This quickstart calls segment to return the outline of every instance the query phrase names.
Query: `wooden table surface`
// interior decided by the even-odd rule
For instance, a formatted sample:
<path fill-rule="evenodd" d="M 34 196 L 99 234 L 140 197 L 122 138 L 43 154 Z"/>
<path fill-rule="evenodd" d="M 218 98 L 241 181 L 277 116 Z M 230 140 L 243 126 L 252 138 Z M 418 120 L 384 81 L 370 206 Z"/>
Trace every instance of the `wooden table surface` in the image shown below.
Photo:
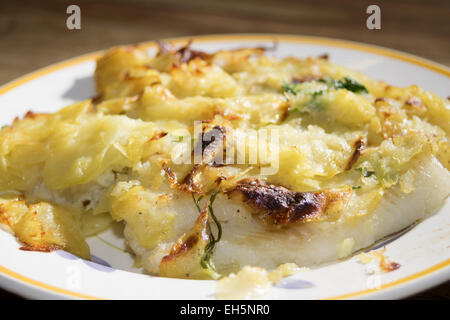
<path fill-rule="evenodd" d="M 238 33 L 283 33 L 341 38 L 384 46 L 411 53 L 450 66 L 450 0 L 400 0 L 396 1 L 342 0 L 271 1 L 267 0 L 192 0 L 188 1 L 174 0 L 80 0 L 76 1 L 54 0 L 17 0 L 11 1 L 1 0 L 0 5 L 0 84 L 5 83 L 33 70 L 71 57 L 120 44 L 132 43 L 173 37 L 209 34 Z M 81 7 L 81 30 L 67 30 L 66 25 L 66 7 L 72 3 Z M 366 7 L 372 3 L 381 7 L 381 30 L 367 30 L 366 25 Z M 419 299 L 450 299 L 450 282 L 412 297 Z M 6 291 L 0 291 L 0 298 L 13 298 Z"/>

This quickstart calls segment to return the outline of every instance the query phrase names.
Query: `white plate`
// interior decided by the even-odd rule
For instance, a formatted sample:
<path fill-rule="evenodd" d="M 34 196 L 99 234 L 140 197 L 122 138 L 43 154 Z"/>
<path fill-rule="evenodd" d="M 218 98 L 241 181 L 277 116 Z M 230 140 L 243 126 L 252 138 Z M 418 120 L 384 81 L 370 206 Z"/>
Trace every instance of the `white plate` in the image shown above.
<path fill-rule="evenodd" d="M 133 261 L 129 255 L 110 245 L 124 248 L 123 241 L 111 230 L 89 240 L 94 262 L 82 260 L 63 251 L 48 253 L 32 252 L 19 250 L 20 245 L 11 234 L 0 230 L 0 283 L 2 287 L 28 298 L 89 298 L 112 299 L 215 299 L 215 281 L 169 279 L 149 276 L 132 267 Z M 448 200 L 446 206 L 435 214 L 387 244 L 386 254 L 394 261 L 401 264 L 401 269 L 385 274 L 368 276 L 364 266 L 357 262 L 355 258 L 322 266 L 286 279 L 279 284 L 267 295 L 261 298 L 276 299 L 370 298 L 398 298 L 407 296 L 441 283 L 450 278 L 450 204 Z M 448 68 L 423 59 L 395 51 L 352 42 L 320 38 L 279 35 L 228 35 L 199 37 L 194 38 L 194 48 L 208 51 L 249 46 L 271 46 L 275 38 L 279 41 L 276 50 L 268 53 L 281 57 L 290 56 L 304 57 L 329 53 L 331 62 L 361 71 L 370 76 L 400 86 L 415 84 L 445 97 L 450 94 L 450 72 Z M 89 98 L 94 95 L 93 74 L 95 67 L 95 59 L 101 53 L 94 53 L 57 64 L 27 75 L 0 88 L 0 125 L 9 123 L 17 116 L 21 116 L 29 110 L 37 112 L 52 112 L 75 101 Z M 178 43 L 187 39 L 177 39 Z"/>

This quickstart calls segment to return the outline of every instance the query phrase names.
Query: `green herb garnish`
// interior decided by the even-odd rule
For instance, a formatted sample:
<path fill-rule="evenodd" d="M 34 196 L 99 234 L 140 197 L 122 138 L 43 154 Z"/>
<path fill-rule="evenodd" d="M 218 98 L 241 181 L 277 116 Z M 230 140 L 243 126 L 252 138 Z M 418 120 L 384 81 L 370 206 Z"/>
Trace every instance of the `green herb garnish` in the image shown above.
<path fill-rule="evenodd" d="M 291 93 L 295 95 L 299 92 L 299 89 L 297 84 L 293 83 L 294 84 L 285 83 L 282 87 L 283 91 L 287 93 Z"/>
<path fill-rule="evenodd" d="M 312 94 L 313 98 L 318 97 L 316 96 L 320 96 L 324 94 L 324 91 L 322 90 L 315 92 Z"/>
<path fill-rule="evenodd" d="M 201 196 L 197 199 L 196 200 L 194 194 L 191 194 L 195 205 L 199 212 L 201 212 L 200 204 L 199 203 L 203 197 L 204 196 Z"/>
<path fill-rule="evenodd" d="M 345 89 L 351 91 L 355 93 L 368 93 L 368 90 L 363 85 L 356 81 L 348 77 L 344 77 L 344 78 L 340 80 L 328 79 L 322 79 L 318 80 L 318 81 L 327 85 L 329 89 Z"/>
<path fill-rule="evenodd" d="M 220 223 L 214 213 L 213 204 L 219 191 L 217 191 L 211 195 L 208 206 L 208 210 L 209 214 L 215 223 L 218 230 L 217 239 L 214 235 L 209 224 L 208 225 L 209 230 L 210 242 L 206 245 L 205 250 L 200 262 L 202 268 L 206 269 L 210 269 L 215 271 L 215 267 L 211 259 L 212 254 L 216 244 L 221 240 L 222 234 L 222 228 Z M 193 201 L 200 213 L 201 209 L 199 203 L 203 196 L 202 196 L 195 200 L 195 196 L 192 194 Z"/>
<path fill-rule="evenodd" d="M 327 85 L 328 89 L 345 89 L 352 92 L 357 93 L 369 93 L 365 86 L 358 82 L 348 77 L 344 77 L 343 79 L 337 80 L 329 78 L 322 79 L 316 80 L 319 82 Z M 300 89 L 297 83 L 285 83 L 282 87 L 284 92 L 289 93 L 296 95 L 300 90 Z M 313 97 L 319 96 L 325 93 L 325 90 L 321 90 L 319 91 L 311 93 Z"/>
<path fill-rule="evenodd" d="M 173 136 L 172 135 L 171 140 L 175 142 L 179 142 L 183 141 L 184 137 L 185 136 Z"/>
<path fill-rule="evenodd" d="M 375 171 L 371 171 L 367 170 L 366 166 L 361 168 L 357 168 L 357 170 L 360 170 L 364 178 L 365 176 L 366 178 L 371 176 L 375 174 Z"/>
<path fill-rule="evenodd" d="M 357 189 L 361 189 L 361 186 L 357 185 L 356 186 L 352 186 L 352 189 L 356 190 Z"/>
<path fill-rule="evenodd" d="M 368 90 L 363 85 L 356 81 L 347 77 L 343 78 L 345 79 L 339 81 L 339 82 L 343 89 L 344 88 L 350 91 L 357 93 L 368 93 Z"/>
<path fill-rule="evenodd" d="M 300 111 L 299 110 L 297 107 L 292 109 L 288 112 L 291 114 L 293 114 Z"/>

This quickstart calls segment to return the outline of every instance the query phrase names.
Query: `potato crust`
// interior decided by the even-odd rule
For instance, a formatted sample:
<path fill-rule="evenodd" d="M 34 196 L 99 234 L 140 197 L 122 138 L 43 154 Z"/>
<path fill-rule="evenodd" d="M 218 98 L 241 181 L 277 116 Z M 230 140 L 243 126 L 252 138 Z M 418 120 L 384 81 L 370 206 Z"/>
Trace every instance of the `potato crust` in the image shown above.
<path fill-rule="evenodd" d="M 0 130 L 0 222 L 11 229 L 27 250 L 46 251 L 64 249 L 88 260 L 90 254 L 85 238 L 103 231 L 115 222 L 125 225 L 125 239 L 148 272 L 167 277 L 213 279 L 248 265 L 267 268 L 290 262 L 306 266 L 343 258 L 384 236 L 418 220 L 440 207 L 448 196 L 450 159 L 450 105 L 448 100 L 415 86 L 399 88 L 331 63 L 327 57 L 275 58 L 265 54 L 266 48 L 245 48 L 202 53 L 190 42 L 180 48 L 168 43 L 159 43 L 159 51 L 153 56 L 139 45 L 112 48 L 98 59 L 95 73 L 96 97 L 66 107 L 52 114 L 29 113 Z"/>

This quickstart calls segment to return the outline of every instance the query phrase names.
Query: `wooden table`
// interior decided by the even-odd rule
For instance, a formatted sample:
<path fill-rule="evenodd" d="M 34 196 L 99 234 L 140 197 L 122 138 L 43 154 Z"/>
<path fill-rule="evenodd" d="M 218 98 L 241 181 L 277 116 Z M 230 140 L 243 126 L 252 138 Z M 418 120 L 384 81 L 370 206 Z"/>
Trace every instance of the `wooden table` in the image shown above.
<path fill-rule="evenodd" d="M 364 42 L 393 48 L 421 56 L 450 66 L 450 15 L 450 0 L 406 0 L 400 1 L 332 0 L 280 1 L 258 0 L 225 0 L 221 1 L 203 0 L 158 0 L 154 1 L 138 0 L 80 0 L 76 1 L 54 0 L 21 0 L 7 1 L 0 1 L 0 85 L 33 70 L 71 57 L 120 44 L 131 43 L 171 37 L 210 34 L 237 33 L 283 33 L 331 37 Z M 81 30 L 67 30 L 66 25 L 66 7 L 74 2 L 81 7 Z M 376 2 L 381 8 L 381 30 L 367 30 L 366 25 L 366 7 Z M 413 297 L 423 299 L 450 298 L 450 284 L 448 283 Z M 0 298 L 13 297 L 0 290 Z"/>

